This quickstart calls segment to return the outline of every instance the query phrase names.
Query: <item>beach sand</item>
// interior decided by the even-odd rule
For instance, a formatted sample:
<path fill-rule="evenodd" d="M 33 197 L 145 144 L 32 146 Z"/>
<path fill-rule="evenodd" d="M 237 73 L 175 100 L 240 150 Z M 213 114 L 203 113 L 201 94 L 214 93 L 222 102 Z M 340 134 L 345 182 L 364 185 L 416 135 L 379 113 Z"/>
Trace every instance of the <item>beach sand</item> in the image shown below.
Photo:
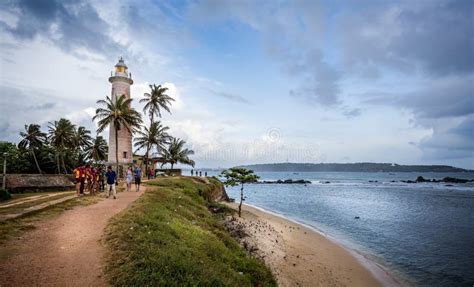
<path fill-rule="evenodd" d="M 279 286 L 399 286 L 398 282 L 387 274 L 377 265 L 369 262 L 365 262 L 363 257 L 345 249 L 328 238 L 312 229 L 259 209 L 244 205 L 241 219 L 236 215 L 226 223 L 229 230 L 235 233 L 244 247 L 257 257 L 263 259 L 273 272 L 277 279 Z M 234 203 L 226 203 L 236 210 L 239 206 Z M 242 231 L 248 235 L 242 237 Z"/>

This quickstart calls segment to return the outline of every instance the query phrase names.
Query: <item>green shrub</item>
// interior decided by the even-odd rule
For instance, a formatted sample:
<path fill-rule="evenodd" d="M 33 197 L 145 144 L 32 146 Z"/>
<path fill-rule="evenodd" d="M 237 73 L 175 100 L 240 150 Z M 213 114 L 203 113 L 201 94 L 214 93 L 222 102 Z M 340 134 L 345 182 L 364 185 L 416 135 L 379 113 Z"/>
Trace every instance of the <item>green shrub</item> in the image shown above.
<path fill-rule="evenodd" d="M 7 190 L 3 189 L 0 188 L 0 201 L 5 201 L 11 199 L 11 195 Z"/>

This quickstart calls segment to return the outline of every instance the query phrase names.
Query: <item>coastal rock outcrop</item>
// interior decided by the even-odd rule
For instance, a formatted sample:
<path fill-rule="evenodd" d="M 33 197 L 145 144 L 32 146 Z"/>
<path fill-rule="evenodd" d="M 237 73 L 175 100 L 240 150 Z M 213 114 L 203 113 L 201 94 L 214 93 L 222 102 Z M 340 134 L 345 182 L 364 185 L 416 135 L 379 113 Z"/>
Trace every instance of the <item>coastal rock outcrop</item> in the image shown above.
<path fill-rule="evenodd" d="M 411 180 L 400 180 L 400 182 L 409 183 L 424 183 L 428 182 L 437 183 L 463 183 L 474 182 L 474 179 L 468 180 L 470 179 L 463 179 L 451 177 L 445 177 L 442 179 L 426 179 L 422 176 L 418 176 L 415 181 Z M 396 182 L 392 180 L 391 182 Z"/>
<path fill-rule="evenodd" d="M 297 180 L 289 179 L 284 180 L 278 179 L 280 180 L 272 181 L 264 181 L 254 182 L 257 184 L 311 184 L 311 181 L 306 180 L 302 179 Z"/>

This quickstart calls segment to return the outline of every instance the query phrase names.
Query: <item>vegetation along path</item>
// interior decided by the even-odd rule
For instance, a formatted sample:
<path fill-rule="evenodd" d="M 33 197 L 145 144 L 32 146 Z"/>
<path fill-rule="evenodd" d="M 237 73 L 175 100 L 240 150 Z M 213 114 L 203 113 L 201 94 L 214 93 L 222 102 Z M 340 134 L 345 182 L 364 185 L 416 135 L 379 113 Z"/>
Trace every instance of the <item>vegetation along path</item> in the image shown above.
<path fill-rule="evenodd" d="M 79 207 L 66 211 L 56 218 L 41 222 L 34 231 L 24 234 L 20 240 L 10 241 L 0 248 L 10 249 L 9 256 L 0 261 L 1 286 L 106 286 L 107 282 L 102 273 L 103 259 L 105 250 L 100 240 L 109 219 L 124 209 L 132 202 L 138 198 L 143 192 L 121 192 L 117 200 L 109 199 L 84 207 Z"/>

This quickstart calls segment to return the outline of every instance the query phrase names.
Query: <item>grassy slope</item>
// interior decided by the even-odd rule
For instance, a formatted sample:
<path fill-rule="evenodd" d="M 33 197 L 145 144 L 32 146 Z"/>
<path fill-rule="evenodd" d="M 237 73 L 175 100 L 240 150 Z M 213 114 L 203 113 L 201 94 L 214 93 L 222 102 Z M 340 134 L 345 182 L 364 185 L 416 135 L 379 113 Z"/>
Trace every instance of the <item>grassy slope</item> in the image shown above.
<path fill-rule="evenodd" d="M 276 286 L 273 276 L 263 263 L 248 256 L 220 225 L 217 216 L 210 213 L 207 208 L 208 204 L 199 194 L 206 194 L 209 190 L 209 185 L 184 178 L 158 180 L 150 183 L 147 192 L 128 209 L 112 221 L 108 228 L 106 239 L 110 249 L 106 273 L 111 283 L 116 286 Z"/>

